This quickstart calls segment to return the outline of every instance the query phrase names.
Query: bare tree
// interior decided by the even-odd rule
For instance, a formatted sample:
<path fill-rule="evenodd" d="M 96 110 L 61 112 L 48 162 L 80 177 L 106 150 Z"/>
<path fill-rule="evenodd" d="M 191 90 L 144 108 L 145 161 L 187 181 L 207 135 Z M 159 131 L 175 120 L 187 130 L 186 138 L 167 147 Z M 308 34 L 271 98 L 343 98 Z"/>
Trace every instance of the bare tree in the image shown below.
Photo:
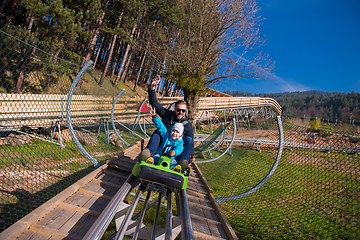
<path fill-rule="evenodd" d="M 163 42 L 162 47 L 167 49 L 168 67 L 165 77 L 170 78 L 182 87 L 189 109 L 189 118 L 194 124 L 194 119 L 198 102 L 201 95 L 205 92 L 208 85 L 227 79 L 234 81 L 241 78 L 266 78 L 272 69 L 272 64 L 270 59 L 265 55 L 260 54 L 251 59 L 246 58 L 248 52 L 261 46 L 264 42 L 260 36 L 259 25 L 261 19 L 258 15 L 259 8 L 256 4 L 256 0 L 202 0 L 198 1 L 189 0 L 185 1 L 179 1 L 178 4 L 184 4 L 182 8 L 186 16 L 185 20 L 172 25 L 165 26 L 161 31 L 167 33 L 167 39 Z M 234 54 L 235 50 L 240 53 Z"/>

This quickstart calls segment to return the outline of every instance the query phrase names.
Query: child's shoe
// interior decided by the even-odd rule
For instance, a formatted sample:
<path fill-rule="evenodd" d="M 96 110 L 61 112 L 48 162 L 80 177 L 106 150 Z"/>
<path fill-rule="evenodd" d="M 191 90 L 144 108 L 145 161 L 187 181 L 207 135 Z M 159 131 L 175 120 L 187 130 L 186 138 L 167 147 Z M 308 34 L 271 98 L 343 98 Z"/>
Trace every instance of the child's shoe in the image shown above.
<path fill-rule="evenodd" d="M 175 170 L 173 171 L 181 173 L 182 169 L 183 168 L 179 165 L 177 165 L 171 170 Z"/>
<path fill-rule="evenodd" d="M 146 161 L 146 163 L 153 165 L 154 165 L 154 161 L 152 157 L 149 157 Z"/>
<path fill-rule="evenodd" d="M 141 156 L 141 160 L 146 161 L 147 159 L 152 157 L 151 153 L 148 148 L 145 148 L 141 153 L 140 158 Z"/>

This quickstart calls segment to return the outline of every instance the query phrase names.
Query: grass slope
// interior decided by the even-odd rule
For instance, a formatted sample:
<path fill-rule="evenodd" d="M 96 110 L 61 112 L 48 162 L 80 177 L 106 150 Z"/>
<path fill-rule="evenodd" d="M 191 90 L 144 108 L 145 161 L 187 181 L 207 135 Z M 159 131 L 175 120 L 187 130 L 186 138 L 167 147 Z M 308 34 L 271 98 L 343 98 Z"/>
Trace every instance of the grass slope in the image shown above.
<path fill-rule="evenodd" d="M 242 239 L 307 239 L 311 238 L 320 239 L 355 239 L 359 228 L 360 211 L 359 206 L 359 198 L 360 182 L 355 179 L 352 172 L 346 173 L 333 168 L 326 168 L 309 164 L 297 164 L 288 160 L 294 159 L 285 151 L 278 167 L 273 175 L 266 184 L 252 194 L 240 199 L 222 203 L 221 206 L 238 236 Z M 215 197 L 228 196 L 241 193 L 253 187 L 266 175 L 275 159 L 275 154 L 265 150 L 260 153 L 254 150 L 244 149 L 232 149 L 233 158 L 227 155 L 216 161 L 199 165 L 205 177 L 213 189 Z M 338 165 L 348 164 L 339 152 Z M 296 154 L 302 154 L 301 150 Z"/>

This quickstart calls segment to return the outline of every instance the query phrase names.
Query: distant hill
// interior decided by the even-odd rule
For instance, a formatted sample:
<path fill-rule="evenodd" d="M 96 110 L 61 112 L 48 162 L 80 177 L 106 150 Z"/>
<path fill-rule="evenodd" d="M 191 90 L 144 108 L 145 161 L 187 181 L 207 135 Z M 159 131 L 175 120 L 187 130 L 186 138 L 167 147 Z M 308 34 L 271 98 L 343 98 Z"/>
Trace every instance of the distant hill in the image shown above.
<path fill-rule="evenodd" d="M 328 119 L 333 122 L 337 120 L 340 121 L 348 121 L 353 119 L 360 120 L 360 93 L 353 91 L 351 93 L 329 92 L 310 90 L 312 91 L 298 92 L 272 93 L 273 94 L 255 94 L 239 91 L 232 91 L 234 92 L 226 91 L 225 93 L 235 96 L 262 97 L 274 98 L 282 107 L 283 111 L 282 115 L 286 117 L 316 117 L 324 119 Z"/>

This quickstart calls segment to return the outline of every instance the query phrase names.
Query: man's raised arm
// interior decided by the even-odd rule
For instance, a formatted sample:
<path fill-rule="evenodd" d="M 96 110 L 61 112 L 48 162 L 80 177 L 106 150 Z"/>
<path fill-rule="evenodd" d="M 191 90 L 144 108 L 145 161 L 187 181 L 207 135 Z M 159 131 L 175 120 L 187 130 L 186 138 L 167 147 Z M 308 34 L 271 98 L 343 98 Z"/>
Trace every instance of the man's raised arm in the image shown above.
<path fill-rule="evenodd" d="M 155 88 L 159 85 L 160 81 L 160 75 L 157 75 L 153 81 L 152 81 L 148 90 L 149 100 L 151 106 L 154 107 L 158 115 L 162 117 L 163 116 L 165 112 L 165 108 L 160 104 L 158 103 L 155 90 L 157 89 Z"/>

